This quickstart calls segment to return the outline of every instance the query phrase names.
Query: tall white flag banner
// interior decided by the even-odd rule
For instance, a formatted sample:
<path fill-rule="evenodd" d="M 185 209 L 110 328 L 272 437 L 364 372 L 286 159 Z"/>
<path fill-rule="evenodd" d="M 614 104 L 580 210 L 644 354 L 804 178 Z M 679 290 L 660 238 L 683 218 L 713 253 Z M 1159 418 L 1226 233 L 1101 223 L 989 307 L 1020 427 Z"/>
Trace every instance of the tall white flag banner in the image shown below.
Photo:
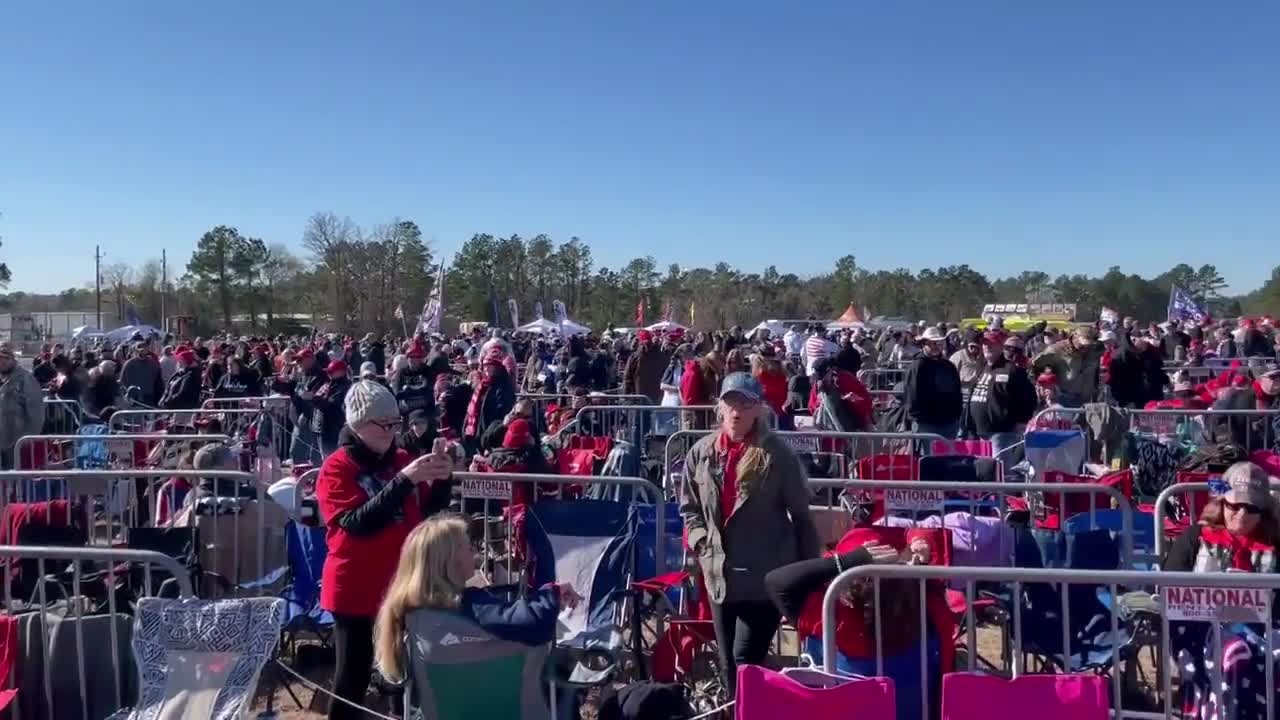
<path fill-rule="evenodd" d="M 520 328 L 519 315 L 519 310 L 517 302 L 513 298 L 508 300 L 508 307 L 513 326 L 513 328 Z"/>
<path fill-rule="evenodd" d="M 553 309 L 555 321 L 560 328 L 561 335 L 565 335 L 564 327 L 567 317 L 567 311 L 564 304 L 559 300 L 555 300 L 553 304 Z"/>
<path fill-rule="evenodd" d="M 439 332 L 443 313 L 445 266 L 442 260 L 440 265 L 436 280 L 425 304 L 419 322 L 419 330 L 427 335 Z"/>
<path fill-rule="evenodd" d="M 534 312 L 535 320 L 540 320 L 544 318 L 543 307 L 541 301 L 536 301 L 534 305 Z"/>

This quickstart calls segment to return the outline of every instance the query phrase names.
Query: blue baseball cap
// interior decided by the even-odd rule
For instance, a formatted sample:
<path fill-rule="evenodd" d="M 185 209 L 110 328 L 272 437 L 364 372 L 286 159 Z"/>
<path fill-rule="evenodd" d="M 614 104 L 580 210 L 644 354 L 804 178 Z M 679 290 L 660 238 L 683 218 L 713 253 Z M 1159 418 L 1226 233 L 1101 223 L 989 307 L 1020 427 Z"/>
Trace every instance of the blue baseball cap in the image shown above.
<path fill-rule="evenodd" d="M 725 377 L 722 383 L 719 397 L 723 400 L 733 393 L 754 402 L 759 402 L 763 395 L 763 389 L 757 380 L 746 372 L 734 372 Z"/>

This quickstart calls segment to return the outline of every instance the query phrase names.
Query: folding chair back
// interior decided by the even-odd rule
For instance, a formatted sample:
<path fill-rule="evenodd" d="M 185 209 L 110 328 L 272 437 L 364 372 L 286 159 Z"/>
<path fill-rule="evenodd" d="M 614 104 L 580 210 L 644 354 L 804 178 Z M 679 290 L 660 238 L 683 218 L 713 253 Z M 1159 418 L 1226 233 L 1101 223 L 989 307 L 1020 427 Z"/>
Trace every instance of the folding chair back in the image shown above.
<path fill-rule="evenodd" d="M 261 670 L 273 656 L 280 636 L 284 605 L 283 600 L 262 598 L 213 601 L 144 598 L 138 603 L 133 644 L 140 680 L 139 705 L 126 715 L 117 715 L 122 720 L 231 720 L 248 711 Z"/>
<path fill-rule="evenodd" d="M 550 720 L 551 716 L 543 685 L 543 670 L 549 651 L 547 646 L 532 647 L 499 640 L 468 619 L 452 612 L 419 608 L 406 617 L 408 664 L 405 703 L 407 717 L 419 717 L 423 720 L 468 720 L 472 718 L 511 718 L 515 720 Z"/>

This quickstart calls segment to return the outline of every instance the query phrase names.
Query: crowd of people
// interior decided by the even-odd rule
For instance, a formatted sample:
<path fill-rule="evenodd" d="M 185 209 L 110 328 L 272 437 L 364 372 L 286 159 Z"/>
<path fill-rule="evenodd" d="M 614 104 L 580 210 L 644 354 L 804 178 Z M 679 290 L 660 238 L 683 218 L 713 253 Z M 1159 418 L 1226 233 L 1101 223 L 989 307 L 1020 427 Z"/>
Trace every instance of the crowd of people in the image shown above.
<path fill-rule="evenodd" d="M 335 696 L 361 703 L 373 666 L 392 678 L 404 678 L 403 633 L 416 609 L 443 609 L 460 613 L 503 640 L 536 644 L 549 641 L 559 609 L 583 601 L 569 584 L 544 587 L 514 601 L 468 586 L 477 566 L 464 519 L 452 512 L 452 475 L 461 458 L 480 458 L 496 470 L 545 471 L 548 459 L 539 447 L 534 405 L 519 395 L 554 396 L 574 408 L 605 392 L 644 397 L 653 407 L 717 406 L 716 419 L 688 455 L 680 512 L 711 610 L 724 681 L 732 690 L 736 664 L 761 664 L 783 617 L 801 626 L 815 594 L 840 571 L 864 563 L 929 563 L 928 544 L 893 547 L 875 536 L 823 556 L 810 510 L 805 467 L 773 430 L 803 427 L 835 431 L 905 431 L 988 440 L 997 456 L 1015 447 L 1039 410 L 1104 402 L 1123 408 L 1280 409 L 1280 370 L 1274 369 L 1280 335 L 1270 318 L 1198 324 L 1101 323 L 1060 330 L 1044 322 L 1014 333 L 997 321 L 982 329 L 942 323 L 876 330 L 797 324 L 778 337 L 765 330 L 618 332 L 564 338 L 476 331 L 462 336 L 261 338 L 221 339 L 141 338 L 118 344 L 51 344 L 43 347 L 30 372 L 19 366 L 11 348 L 0 344 L 0 467 L 13 468 L 15 442 L 44 428 L 47 399 L 73 402 L 84 415 L 102 419 L 124 406 L 193 412 L 209 400 L 235 402 L 272 396 L 289 399 L 289 462 L 321 468 L 315 494 L 328 531 L 321 603 L 335 617 Z M 1256 465 L 1231 468 L 1228 493 L 1172 548 L 1169 567 L 1275 572 L 1276 506 Z M 939 634 L 921 637 L 888 623 L 892 649 L 909 657 L 923 642 L 938 651 Z M 845 657 L 867 657 L 866 620 L 840 636 Z M 361 717 L 352 705 L 333 703 L 330 718 Z M 860 594 L 845 604 L 859 618 L 871 601 Z M 1192 372 L 1214 362 L 1225 366 L 1213 375 Z"/>

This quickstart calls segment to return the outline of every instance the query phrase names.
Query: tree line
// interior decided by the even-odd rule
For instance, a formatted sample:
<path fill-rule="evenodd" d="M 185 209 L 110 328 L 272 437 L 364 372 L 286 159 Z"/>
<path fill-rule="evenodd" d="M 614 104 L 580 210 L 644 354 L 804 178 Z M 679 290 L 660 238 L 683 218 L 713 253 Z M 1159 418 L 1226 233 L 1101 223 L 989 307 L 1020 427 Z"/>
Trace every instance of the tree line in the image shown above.
<path fill-rule="evenodd" d="M 134 313 L 145 322 L 159 324 L 163 296 L 165 314 L 193 317 L 193 332 L 207 334 L 232 326 L 242 331 L 299 332 L 314 326 L 322 331 L 381 332 L 412 328 L 434 283 L 439 262 L 445 262 L 445 324 L 474 320 L 511 324 L 507 301 L 515 300 L 522 323 L 533 319 L 536 303 L 550 316 L 553 301 L 563 301 L 571 318 L 593 327 L 634 325 L 640 308 L 647 324 L 665 317 L 696 328 L 751 326 L 763 319 L 833 318 L 850 305 L 873 316 L 952 321 L 977 316 L 985 302 L 1077 303 L 1079 319 L 1095 319 L 1104 306 L 1144 320 L 1163 320 L 1171 288 L 1177 285 L 1208 304 L 1215 315 L 1280 313 L 1280 266 L 1262 287 L 1242 297 L 1224 297 L 1225 281 L 1214 265 L 1178 265 L 1150 279 L 1112 266 L 1099 276 L 1026 271 L 1012 277 L 990 278 L 967 264 L 913 270 L 863 268 L 852 254 L 834 259 L 830 272 L 802 275 L 770 266 L 758 270 L 737 268 L 724 261 L 711 267 L 662 266 L 650 255 L 615 266 L 596 262 L 590 244 L 576 236 L 560 241 L 542 233 L 534 236 L 477 234 L 466 240 L 448 262 L 438 257 L 415 221 L 396 218 L 367 228 L 327 211 L 306 220 L 298 250 L 244 233 L 232 225 L 219 225 L 202 234 L 188 260 L 171 263 L 166 281 L 158 258 L 136 267 L 118 262 L 101 268 L 104 310 L 123 320 Z M 0 294 L 0 311 L 83 310 L 94 308 L 93 282 L 52 295 Z M 0 262 L 0 288 L 7 279 L 7 269 Z"/>

